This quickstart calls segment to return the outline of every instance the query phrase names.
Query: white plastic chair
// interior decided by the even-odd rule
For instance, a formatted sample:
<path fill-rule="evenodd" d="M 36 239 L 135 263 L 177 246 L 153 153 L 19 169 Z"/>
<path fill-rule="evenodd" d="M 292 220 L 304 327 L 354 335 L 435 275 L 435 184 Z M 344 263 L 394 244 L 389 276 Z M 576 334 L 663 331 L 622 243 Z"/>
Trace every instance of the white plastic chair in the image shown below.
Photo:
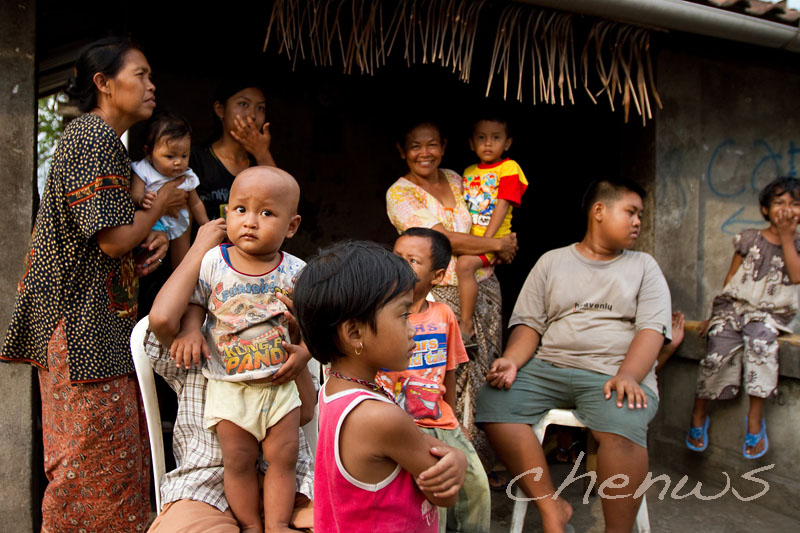
<path fill-rule="evenodd" d="M 151 362 L 144 350 L 144 340 L 149 324 L 149 317 L 145 316 L 137 323 L 132 333 L 130 342 L 133 359 L 142 396 L 150 441 L 151 457 L 156 504 L 156 513 L 160 514 L 162 507 L 160 488 L 160 483 L 165 473 L 164 447 L 160 412 Z"/>
<path fill-rule="evenodd" d="M 148 430 L 150 438 L 151 457 L 156 503 L 156 513 L 160 514 L 162 507 L 160 488 L 161 481 L 166 473 L 163 437 L 160 412 L 151 362 L 144 350 L 144 339 L 149 326 L 149 317 L 144 317 L 135 326 L 131 336 L 131 350 L 143 401 Z M 318 410 L 315 406 L 314 416 L 311 421 L 302 427 L 305 436 L 310 446 L 313 455 L 315 455 L 318 431 Z M 309 369 L 315 377 L 319 378 L 319 363 L 313 359 L 308 362 Z"/>
<path fill-rule="evenodd" d="M 564 426 L 586 428 L 575 416 L 573 410 L 559 409 L 553 409 L 547 412 L 538 423 L 532 427 L 535 434 L 540 443 L 542 442 L 548 425 L 554 424 Z M 527 497 L 517 485 L 515 494 L 517 498 L 514 504 L 510 531 L 513 533 L 521 533 L 523 527 L 528 501 L 520 500 Z M 643 494 L 640 504 L 635 523 L 639 533 L 650 533 L 649 516 L 647 508 L 646 498 Z"/>
<path fill-rule="evenodd" d="M 318 437 L 318 405 L 315 405 L 313 418 L 306 424 L 302 428 L 305 437 L 309 445 L 313 458 L 316 454 L 316 448 Z M 320 373 L 320 363 L 312 358 L 308 363 L 308 368 L 316 382 L 319 383 Z"/>

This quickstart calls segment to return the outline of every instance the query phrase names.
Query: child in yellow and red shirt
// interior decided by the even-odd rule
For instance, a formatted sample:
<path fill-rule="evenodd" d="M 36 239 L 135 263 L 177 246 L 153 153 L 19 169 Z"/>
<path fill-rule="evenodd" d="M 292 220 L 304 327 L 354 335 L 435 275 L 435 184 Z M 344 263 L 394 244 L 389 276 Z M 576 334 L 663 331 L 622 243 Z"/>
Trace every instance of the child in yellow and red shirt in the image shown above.
<path fill-rule="evenodd" d="M 511 220 L 513 208 L 519 206 L 528 183 L 522 170 L 515 161 L 503 157 L 513 140 L 508 134 L 508 123 L 502 118 L 493 117 L 479 120 L 475 123 L 469 147 L 478 155 L 480 162 L 467 168 L 463 176 L 464 199 L 472 217 L 471 235 L 500 238 L 511 233 Z M 460 326 L 463 337 L 469 347 L 474 344 L 474 326 L 473 317 L 477 299 L 478 289 L 475 273 L 479 268 L 489 266 L 494 260 L 493 253 L 479 256 L 464 255 L 459 256 L 456 264 L 461 308 Z"/>

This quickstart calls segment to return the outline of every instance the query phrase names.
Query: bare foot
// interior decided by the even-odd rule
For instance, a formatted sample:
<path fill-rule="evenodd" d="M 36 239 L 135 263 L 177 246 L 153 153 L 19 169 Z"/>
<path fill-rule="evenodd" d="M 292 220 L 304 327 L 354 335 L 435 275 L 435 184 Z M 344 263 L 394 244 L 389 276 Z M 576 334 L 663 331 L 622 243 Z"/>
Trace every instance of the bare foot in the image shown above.
<path fill-rule="evenodd" d="M 550 500 L 553 506 L 553 510 L 547 513 L 542 513 L 543 533 L 564 533 L 565 529 L 571 518 L 573 511 L 571 505 L 561 498 Z"/>
<path fill-rule="evenodd" d="M 267 533 L 296 533 L 297 530 L 292 528 L 287 525 L 280 525 L 273 528 L 268 528 L 264 531 Z"/>
<path fill-rule="evenodd" d="M 462 337 L 468 339 L 475 335 L 474 324 L 472 321 L 466 322 L 468 321 L 462 321 L 460 324 L 460 329 L 462 333 Z"/>
<path fill-rule="evenodd" d="M 296 506 L 293 510 L 292 517 L 290 521 L 291 526 L 297 529 L 306 529 L 313 528 L 313 502 L 312 502 L 306 498 L 304 502 L 300 506 Z"/>

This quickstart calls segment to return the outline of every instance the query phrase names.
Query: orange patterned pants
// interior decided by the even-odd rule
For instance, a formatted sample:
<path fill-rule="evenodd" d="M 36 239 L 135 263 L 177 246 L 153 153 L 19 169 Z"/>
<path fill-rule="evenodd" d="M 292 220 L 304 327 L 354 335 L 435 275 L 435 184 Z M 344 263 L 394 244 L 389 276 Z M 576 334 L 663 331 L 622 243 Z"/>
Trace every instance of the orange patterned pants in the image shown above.
<path fill-rule="evenodd" d="M 70 385 L 66 341 L 62 318 L 48 344 L 48 370 L 39 370 L 42 410 L 44 465 L 48 482 L 42 504 L 42 532 L 123 532 L 144 531 L 148 525 L 150 509 L 149 486 L 150 451 L 145 419 L 137 382 L 135 376 L 124 376 L 103 382 Z"/>

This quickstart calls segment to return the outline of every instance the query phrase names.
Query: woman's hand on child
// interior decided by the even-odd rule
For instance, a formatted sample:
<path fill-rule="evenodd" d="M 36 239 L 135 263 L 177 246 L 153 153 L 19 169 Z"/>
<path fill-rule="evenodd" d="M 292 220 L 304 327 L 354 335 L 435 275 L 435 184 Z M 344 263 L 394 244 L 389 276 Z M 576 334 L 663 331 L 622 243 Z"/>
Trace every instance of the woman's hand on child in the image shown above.
<path fill-rule="evenodd" d="M 638 409 L 647 407 L 647 397 L 637 380 L 631 376 L 626 374 L 617 374 L 605 383 L 603 389 L 606 401 L 612 397 L 612 391 L 616 391 L 617 395 L 616 403 L 618 408 L 623 408 L 623 398 L 627 397 L 628 409 Z"/>
<path fill-rule="evenodd" d="M 150 209 L 153 205 L 153 203 L 156 198 L 156 193 L 152 191 L 149 191 L 144 194 L 140 203 L 140 207 L 144 209 Z"/>
<path fill-rule="evenodd" d="M 187 198 L 188 194 L 186 191 L 176 188 L 185 181 L 186 177 L 185 175 L 165 183 L 159 190 L 155 199 L 163 199 L 162 209 L 162 213 L 172 216 L 177 216 L 180 209 L 185 208 L 187 204 Z"/>
<path fill-rule="evenodd" d="M 512 233 L 499 239 L 501 246 L 500 250 L 497 251 L 498 261 L 507 264 L 513 262 L 515 256 L 518 250 L 518 246 L 516 233 Z"/>
<path fill-rule="evenodd" d="M 161 265 L 160 261 L 165 257 L 169 246 L 169 240 L 165 232 L 159 231 L 151 231 L 145 239 L 139 246 L 142 251 L 137 258 L 135 268 L 135 273 L 140 277 L 149 274 Z"/>
<path fill-rule="evenodd" d="M 438 498 L 448 498 L 456 495 L 464 482 L 467 463 L 466 456 L 462 451 L 452 447 L 443 445 L 429 449 L 432 455 L 440 458 L 437 463 L 421 473 L 415 481 L 422 491 L 431 493 Z"/>
<path fill-rule="evenodd" d="M 287 353 L 287 358 L 281 367 L 273 376 L 272 385 L 280 385 L 296 379 L 299 374 L 305 369 L 311 358 L 311 354 L 305 346 L 301 344 L 293 344 L 284 341 L 283 346 Z"/>
<path fill-rule="evenodd" d="M 255 157 L 256 161 L 260 163 L 264 160 L 266 155 L 270 154 L 271 135 L 269 131 L 269 123 L 265 123 L 260 131 L 256 126 L 254 119 L 249 116 L 245 119 L 237 115 L 234 119 L 234 124 L 235 128 L 230 133 L 232 137 L 244 147 L 246 151 Z"/>
<path fill-rule="evenodd" d="M 210 352 L 204 336 L 200 329 L 192 329 L 188 331 L 181 331 L 171 344 L 170 351 L 170 355 L 175 362 L 178 368 L 182 368 L 189 369 L 193 363 L 200 368 L 203 358 L 210 359 Z"/>
<path fill-rule="evenodd" d="M 486 380 L 492 387 L 499 388 L 509 389 L 515 380 L 517 373 L 517 366 L 509 359 L 502 357 L 495 360 L 492 364 L 489 371 L 486 376 Z"/>

